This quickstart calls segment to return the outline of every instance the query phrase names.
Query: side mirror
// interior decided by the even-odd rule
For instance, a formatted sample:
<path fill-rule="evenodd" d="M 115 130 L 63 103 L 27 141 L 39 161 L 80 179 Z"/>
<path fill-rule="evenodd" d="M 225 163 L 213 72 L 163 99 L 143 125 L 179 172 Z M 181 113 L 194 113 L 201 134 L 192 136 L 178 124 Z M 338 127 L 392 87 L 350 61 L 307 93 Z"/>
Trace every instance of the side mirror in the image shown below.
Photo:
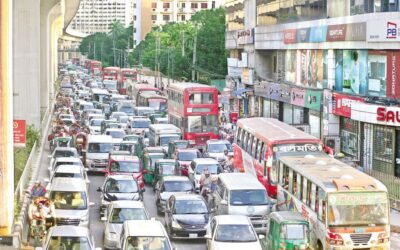
<path fill-rule="evenodd" d="M 211 239 L 211 235 L 209 234 L 207 234 L 203 237 L 206 239 Z"/>
<path fill-rule="evenodd" d="M 106 222 L 107 220 L 107 218 L 105 217 L 101 217 L 101 221 Z"/>
<path fill-rule="evenodd" d="M 261 240 L 265 239 L 265 236 L 263 235 L 258 235 L 260 241 Z"/>
<path fill-rule="evenodd" d="M 228 202 L 225 200 L 221 200 L 220 203 L 222 205 L 228 205 Z"/>
<path fill-rule="evenodd" d="M 96 191 L 98 192 L 102 192 L 102 190 L 99 186 Z"/>
<path fill-rule="evenodd" d="M 89 206 L 91 207 L 95 206 L 95 203 L 93 202 L 89 202 Z"/>

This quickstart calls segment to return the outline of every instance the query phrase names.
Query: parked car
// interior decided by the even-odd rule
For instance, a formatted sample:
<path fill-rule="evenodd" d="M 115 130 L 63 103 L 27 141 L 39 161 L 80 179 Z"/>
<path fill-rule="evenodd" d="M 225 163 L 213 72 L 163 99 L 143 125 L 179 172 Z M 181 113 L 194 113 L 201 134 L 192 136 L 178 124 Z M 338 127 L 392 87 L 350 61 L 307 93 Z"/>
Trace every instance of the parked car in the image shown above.
<path fill-rule="evenodd" d="M 206 202 L 202 196 L 194 194 L 177 194 L 171 196 L 168 200 L 166 204 L 165 215 L 165 221 L 166 229 L 168 233 L 171 238 L 204 238 L 206 231 L 207 225 L 209 221 L 211 215 Z"/>

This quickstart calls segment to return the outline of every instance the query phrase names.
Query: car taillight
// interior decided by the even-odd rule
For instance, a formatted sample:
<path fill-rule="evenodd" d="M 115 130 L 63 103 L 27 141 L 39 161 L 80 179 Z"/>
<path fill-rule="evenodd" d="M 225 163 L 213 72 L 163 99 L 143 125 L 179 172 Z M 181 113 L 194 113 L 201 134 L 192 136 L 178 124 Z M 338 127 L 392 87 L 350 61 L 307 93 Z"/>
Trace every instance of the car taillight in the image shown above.
<path fill-rule="evenodd" d="M 328 232 L 327 235 L 327 242 L 331 245 L 343 245 L 344 242 L 343 239 L 340 234 L 332 233 L 333 232 Z"/>
<path fill-rule="evenodd" d="M 378 243 L 385 243 L 389 241 L 389 234 L 385 232 L 381 233 L 378 235 Z"/>

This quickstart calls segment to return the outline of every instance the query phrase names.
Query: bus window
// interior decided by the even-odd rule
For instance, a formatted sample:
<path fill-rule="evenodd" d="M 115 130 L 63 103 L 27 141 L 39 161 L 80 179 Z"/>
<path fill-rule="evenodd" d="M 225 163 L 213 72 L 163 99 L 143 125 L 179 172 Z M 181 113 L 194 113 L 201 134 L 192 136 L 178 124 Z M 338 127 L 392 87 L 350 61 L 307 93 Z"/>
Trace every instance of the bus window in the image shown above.
<path fill-rule="evenodd" d="M 281 184 L 284 189 L 288 190 L 289 188 L 289 169 L 286 164 L 281 164 L 281 171 L 280 169 L 281 175 Z"/>
<path fill-rule="evenodd" d="M 252 149 L 251 153 L 254 158 L 257 158 L 256 153 L 256 151 L 257 153 L 256 148 L 258 144 L 257 143 L 258 139 L 256 138 L 253 139 Z"/>
<path fill-rule="evenodd" d="M 313 211 L 316 211 L 315 206 L 316 208 L 315 204 L 316 206 L 316 185 L 313 183 L 312 182 L 311 189 L 311 194 L 310 201 L 310 205 L 309 205 Z"/>
<path fill-rule="evenodd" d="M 258 143 L 258 150 L 257 148 L 258 152 L 258 156 L 257 160 L 261 163 L 262 159 L 262 151 L 261 151 L 264 145 L 264 143 L 260 140 Z"/>
<path fill-rule="evenodd" d="M 318 196 L 318 219 L 324 223 L 325 223 L 326 213 L 326 206 L 325 197 L 323 196 L 323 192 L 322 190 L 318 190 L 317 194 Z"/>
<path fill-rule="evenodd" d="M 289 192 L 293 194 L 294 185 L 295 186 L 296 186 L 295 183 L 295 178 L 293 176 L 294 174 L 292 169 L 289 169 Z"/>
<path fill-rule="evenodd" d="M 238 140 L 239 140 L 239 136 L 241 133 L 242 130 L 239 126 L 238 128 L 235 135 L 234 142 L 239 145 Z"/>
<path fill-rule="evenodd" d="M 296 172 L 296 176 L 297 182 L 296 180 L 297 187 L 293 193 L 293 195 L 294 195 L 300 200 L 301 200 L 302 188 L 302 183 L 303 179 L 301 175 Z"/>
<path fill-rule="evenodd" d="M 254 138 L 252 134 L 251 135 L 250 132 L 248 137 L 246 151 L 250 154 L 251 154 L 251 150 L 253 138 Z"/>
<path fill-rule="evenodd" d="M 249 134 L 246 130 L 244 133 L 243 139 L 240 141 L 242 141 L 242 145 L 241 146 L 244 150 L 245 151 L 247 152 L 247 139 Z"/>
<path fill-rule="evenodd" d="M 307 204 L 307 187 L 308 183 L 307 179 L 302 176 L 302 195 L 301 199 L 302 197 L 302 202 L 306 204 Z"/>
<path fill-rule="evenodd" d="M 306 200 L 306 204 L 309 208 L 311 204 L 311 197 L 312 187 L 312 183 L 306 179 L 305 180 L 306 184 L 307 182 L 307 189 Z"/>

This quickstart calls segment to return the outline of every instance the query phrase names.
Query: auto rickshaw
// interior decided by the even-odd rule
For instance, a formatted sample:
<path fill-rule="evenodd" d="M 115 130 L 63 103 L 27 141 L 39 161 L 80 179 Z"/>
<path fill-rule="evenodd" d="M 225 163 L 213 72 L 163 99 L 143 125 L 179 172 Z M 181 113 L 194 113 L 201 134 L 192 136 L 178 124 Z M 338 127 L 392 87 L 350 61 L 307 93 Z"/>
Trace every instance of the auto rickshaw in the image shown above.
<path fill-rule="evenodd" d="M 272 249 L 280 249 L 284 245 L 284 249 L 292 250 L 293 249 L 310 249 L 310 236 L 309 223 L 302 217 L 301 213 L 297 212 L 287 211 L 281 211 L 277 212 L 272 212 L 269 216 L 269 221 L 268 226 L 266 230 L 266 236 L 261 235 L 260 240 L 261 245 L 263 250 Z"/>
<path fill-rule="evenodd" d="M 173 140 L 175 141 L 170 141 L 168 144 L 168 153 L 167 151 L 168 158 L 173 158 L 175 155 L 176 149 L 181 148 L 188 148 L 189 146 L 189 141 L 185 140 Z"/>
<path fill-rule="evenodd" d="M 163 159 L 164 159 L 165 155 L 164 153 L 158 153 L 160 152 L 155 153 L 145 152 L 143 158 L 143 169 L 148 172 L 145 174 L 144 175 L 144 182 L 147 184 L 153 184 L 154 174 L 155 164 L 156 160 Z"/>
<path fill-rule="evenodd" d="M 156 160 L 155 165 L 154 171 L 153 186 L 153 191 L 155 191 L 155 188 L 156 184 L 158 181 L 162 176 L 175 175 L 179 175 L 180 173 L 179 169 L 178 168 L 177 162 L 176 160 L 168 159 L 158 159 L 160 160 Z"/>

